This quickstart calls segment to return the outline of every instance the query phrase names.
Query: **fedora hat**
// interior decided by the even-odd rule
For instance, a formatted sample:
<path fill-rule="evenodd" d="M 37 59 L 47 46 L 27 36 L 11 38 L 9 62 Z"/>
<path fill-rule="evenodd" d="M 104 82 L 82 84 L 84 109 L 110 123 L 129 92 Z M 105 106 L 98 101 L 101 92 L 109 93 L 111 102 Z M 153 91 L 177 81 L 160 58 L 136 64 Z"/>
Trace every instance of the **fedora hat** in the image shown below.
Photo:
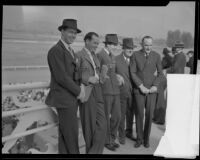
<path fill-rule="evenodd" d="M 81 33 L 81 30 L 77 28 L 77 20 L 73 19 L 64 19 L 61 26 L 58 27 L 59 32 L 60 31 L 65 28 L 69 28 L 74 29 L 78 32 L 76 33 Z"/>
<path fill-rule="evenodd" d="M 134 45 L 133 38 L 124 38 L 122 44 L 122 49 L 133 49 L 137 47 L 138 46 Z"/>
<path fill-rule="evenodd" d="M 118 45 L 118 39 L 117 34 L 106 34 L 105 39 L 106 40 L 102 43 L 111 44 Z"/>
<path fill-rule="evenodd" d="M 176 41 L 174 45 L 174 48 L 184 48 L 184 43 L 180 42 L 181 41 Z"/>

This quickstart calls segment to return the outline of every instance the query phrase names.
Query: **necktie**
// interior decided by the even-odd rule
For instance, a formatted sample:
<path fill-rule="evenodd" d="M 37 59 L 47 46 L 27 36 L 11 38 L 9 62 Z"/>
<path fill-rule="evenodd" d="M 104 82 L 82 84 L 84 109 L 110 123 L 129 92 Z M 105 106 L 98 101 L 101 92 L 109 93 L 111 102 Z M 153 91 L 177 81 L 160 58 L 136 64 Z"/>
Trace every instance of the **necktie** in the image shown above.
<path fill-rule="evenodd" d="M 68 48 L 73 58 L 74 58 L 74 54 L 73 49 L 69 46 Z"/>
<path fill-rule="evenodd" d="M 129 66 L 130 60 L 129 58 L 126 58 L 126 62 Z"/>
<path fill-rule="evenodd" d="M 146 60 L 147 58 L 148 60 L 149 53 L 145 53 Z"/>

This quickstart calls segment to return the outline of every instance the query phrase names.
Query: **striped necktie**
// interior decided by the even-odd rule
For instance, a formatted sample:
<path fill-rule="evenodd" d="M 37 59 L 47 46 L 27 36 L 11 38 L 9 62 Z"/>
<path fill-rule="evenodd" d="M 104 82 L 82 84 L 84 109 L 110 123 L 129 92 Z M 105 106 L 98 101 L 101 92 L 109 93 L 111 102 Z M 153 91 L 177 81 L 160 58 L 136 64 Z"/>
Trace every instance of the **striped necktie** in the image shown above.
<path fill-rule="evenodd" d="M 70 52 L 73 58 L 75 58 L 73 49 L 69 46 L 71 45 L 69 45 L 68 49 Z"/>

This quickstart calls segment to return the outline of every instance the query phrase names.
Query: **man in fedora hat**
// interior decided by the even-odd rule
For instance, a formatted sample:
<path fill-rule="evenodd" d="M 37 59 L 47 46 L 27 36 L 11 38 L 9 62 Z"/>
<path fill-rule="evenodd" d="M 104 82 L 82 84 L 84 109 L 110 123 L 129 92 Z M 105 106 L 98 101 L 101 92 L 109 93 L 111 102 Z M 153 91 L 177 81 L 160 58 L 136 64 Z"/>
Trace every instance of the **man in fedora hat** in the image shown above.
<path fill-rule="evenodd" d="M 153 116 L 153 112 L 155 107 L 157 94 L 157 89 L 162 77 L 164 76 L 162 70 L 161 62 L 161 58 L 159 54 L 152 50 L 152 48 L 153 40 L 151 36 L 144 36 L 141 43 L 142 47 L 142 49 L 138 51 L 134 52 L 130 60 L 130 67 L 131 77 L 134 83 L 133 91 L 134 93 L 136 104 L 136 124 L 137 140 L 135 146 L 136 148 L 141 146 L 141 144 L 144 144 L 144 147 L 148 148 L 150 146 L 149 144 L 149 140 L 151 129 L 152 120 Z M 144 109 L 145 111 L 145 124 L 144 121 Z M 153 74 L 157 71 L 157 75 Z"/>
<path fill-rule="evenodd" d="M 119 137 L 119 143 L 121 144 L 125 144 L 125 137 L 126 135 L 133 140 L 134 139 L 132 133 L 133 123 L 134 109 L 133 100 L 133 96 L 132 91 L 133 91 L 131 78 L 130 77 L 129 65 L 130 63 L 130 57 L 132 56 L 134 49 L 138 46 L 134 45 L 133 40 L 132 38 L 124 38 L 123 41 L 122 48 L 123 50 L 121 54 L 117 56 L 116 57 L 116 73 L 120 74 L 123 77 L 124 81 L 124 85 L 121 85 L 120 88 L 120 93 L 121 113 L 121 119 L 118 131 Z M 125 118 L 126 120 L 126 134 L 125 131 Z"/>
<path fill-rule="evenodd" d="M 103 94 L 104 98 L 106 119 L 107 121 L 107 135 L 105 143 L 105 147 L 110 150 L 115 151 L 115 149 L 119 147 L 119 145 L 115 141 L 117 135 L 117 131 L 120 123 L 121 114 L 120 103 L 120 96 L 119 83 L 122 83 L 122 77 L 116 74 L 116 63 L 114 54 L 116 47 L 118 44 L 118 38 L 116 34 L 107 34 L 105 37 L 105 48 L 104 48 L 98 53 L 97 54 L 98 60 L 99 58 L 101 68 L 103 68 L 103 66 L 107 66 L 108 67 L 108 71 L 107 73 L 108 77 L 104 83 L 102 85 Z"/>
<path fill-rule="evenodd" d="M 89 98 L 82 103 L 79 108 L 83 134 L 85 141 L 86 145 L 85 150 L 86 148 L 86 154 L 102 154 L 103 152 L 106 135 L 106 121 L 104 108 L 104 104 L 101 85 L 100 84 L 100 64 L 95 52 L 99 44 L 99 36 L 96 32 L 90 32 L 85 35 L 84 39 L 85 45 L 82 50 L 77 53 L 77 54 L 79 58 L 81 73 L 81 81 L 85 86 L 89 88 L 89 93 L 86 92 L 86 94 L 89 94 Z"/>
<path fill-rule="evenodd" d="M 179 74 L 184 74 L 185 69 L 186 65 L 186 57 L 183 52 L 184 44 L 182 42 L 178 41 L 176 41 L 174 47 L 173 47 L 175 51 L 174 52 L 174 56 L 172 65 L 168 70 L 167 68 L 167 73 L 171 73 L 172 75 L 172 73 Z"/>
<path fill-rule="evenodd" d="M 47 56 L 49 68 L 51 73 L 50 90 L 45 102 L 45 103 L 51 107 L 55 107 L 57 111 L 58 115 L 59 125 L 59 132 L 58 149 L 60 154 L 79 154 L 78 135 L 78 122 L 77 115 L 78 103 L 78 99 L 83 99 L 85 95 L 84 87 L 79 83 L 79 76 L 77 64 L 77 58 L 73 50 L 70 45 L 74 42 L 77 34 L 81 32 L 77 27 L 77 21 L 73 19 L 64 19 L 62 25 L 57 28 L 61 33 L 61 38 L 49 51 Z"/>

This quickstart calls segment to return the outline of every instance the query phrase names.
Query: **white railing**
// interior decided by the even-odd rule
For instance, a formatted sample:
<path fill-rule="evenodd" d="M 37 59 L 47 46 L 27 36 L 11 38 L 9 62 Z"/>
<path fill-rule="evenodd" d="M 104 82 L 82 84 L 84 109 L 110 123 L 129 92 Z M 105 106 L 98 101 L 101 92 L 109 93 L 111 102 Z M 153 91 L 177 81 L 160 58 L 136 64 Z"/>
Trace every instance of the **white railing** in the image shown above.
<path fill-rule="evenodd" d="M 13 110 L 5 111 L 2 108 L 2 120 L 5 118 L 12 116 L 18 116 L 19 121 L 14 129 L 10 135 L 2 136 L 2 143 L 4 143 L 3 150 L 2 148 L 2 153 L 9 153 L 9 151 L 16 143 L 18 139 L 26 136 L 39 133 L 39 132 L 54 128 L 58 125 L 57 114 L 56 109 L 55 111 L 53 107 L 49 107 L 44 104 L 44 102 L 36 102 L 32 100 L 28 100 L 27 102 L 18 102 L 17 94 L 21 91 L 31 90 L 35 90 L 48 89 L 49 85 L 49 82 L 36 82 L 32 83 L 20 84 L 7 85 L 7 84 L 2 86 L 2 101 L 7 97 L 9 96 L 13 98 L 16 105 L 21 107 L 18 108 Z M 48 122 L 45 126 L 41 126 L 39 127 L 27 130 L 34 122 L 38 122 L 38 120 L 44 122 Z M 44 154 L 44 153 L 48 154 L 57 153 L 57 149 L 53 151 L 51 146 L 50 149 L 45 152 L 40 152 L 34 149 L 35 148 L 28 149 L 33 153 L 39 153 Z M 57 139 L 53 139 L 54 143 L 56 143 L 52 145 L 57 145 Z M 82 144 L 78 147 L 82 148 L 86 145 Z M 77 114 L 78 118 L 79 116 L 79 111 Z M 46 94 L 49 92 L 47 90 Z M 31 106 L 32 107 L 27 107 L 27 106 Z M 48 145 L 49 146 L 49 142 Z"/>
<path fill-rule="evenodd" d="M 33 106 L 26 108 L 21 108 L 13 110 L 7 111 L 2 111 L 2 119 L 10 116 L 17 115 L 21 115 L 22 116 L 18 118 L 21 120 L 14 129 L 10 136 L 9 135 L 2 137 L 2 143 L 6 142 L 5 143 L 4 146 L 2 150 L 2 153 L 8 153 L 9 149 L 11 149 L 16 142 L 18 138 L 22 137 L 36 133 L 52 128 L 57 126 L 57 121 L 56 119 L 57 117 L 54 111 L 49 107 L 48 107 L 40 102 L 38 103 L 34 103 L 32 102 L 34 101 L 30 102 L 28 104 Z M 13 96 L 15 97 L 17 95 L 16 92 L 22 90 L 44 89 L 48 88 L 49 84 L 49 83 L 38 82 L 34 83 L 21 84 L 9 85 L 3 85 L 2 90 L 2 100 L 7 96 Z M 31 129 L 27 131 L 26 129 L 37 120 L 40 120 L 48 122 L 49 124 L 44 126 Z M 19 105 L 21 104 L 24 105 L 28 103 L 25 103 L 16 102 L 17 98 L 13 98 L 15 99 L 15 103 Z M 27 123 L 25 122 L 30 121 Z"/>
<path fill-rule="evenodd" d="M 4 66 L 3 65 L 2 70 L 24 70 L 37 69 L 48 69 L 48 66 Z"/>

